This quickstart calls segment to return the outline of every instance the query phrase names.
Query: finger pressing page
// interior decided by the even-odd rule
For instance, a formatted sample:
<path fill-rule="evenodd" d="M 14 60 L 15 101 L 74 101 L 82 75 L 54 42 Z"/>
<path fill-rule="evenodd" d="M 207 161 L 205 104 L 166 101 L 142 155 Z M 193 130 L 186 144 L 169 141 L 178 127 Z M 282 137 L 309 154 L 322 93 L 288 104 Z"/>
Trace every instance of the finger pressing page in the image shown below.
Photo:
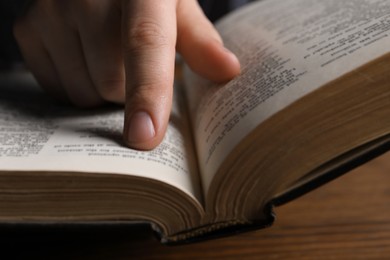
<path fill-rule="evenodd" d="M 33 29 L 28 26 L 27 23 L 23 23 L 22 21 L 18 21 L 14 27 L 14 34 L 19 46 L 20 51 L 27 66 L 32 73 L 39 84 L 46 92 L 55 98 L 62 101 L 67 101 L 68 99 L 65 91 L 62 86 L 53 62 L 42 42 Z"/>
<path fill-rule="evenodd" d="M 120 9 L 111 1 L 97 1 L 89 6 L 89 10 L 85 10 L 86 14 L 79 18 L 79 30 L 84 54 L 86 59 L 87 67 L 93 83 L 98 93 L 104 100 L 119 103 L 124 103 L 125 99 L 125 78 L 123 58 L 122 54 L 121 35 L 121 24 Z"/>
<path fill-rule="evenodd" d="M 132 1 L 123 1 L 122 38 L 126 78 L 126 96 L 124 138 L 127 145 L 136 149 L 147 150 L 154 148 L 162 141 L 167 127 L 172 103 L 176 37 L 176 0 L 159 1 L 151 0 L 134 0 Z"/>
<path fill-rule="evenodd" d="M 224 47 L 220 36 L 210 21 L 206 18 L 196 0 L 179 1 L 177 15 L 178 27 L 177 46 L 178 50 L 191 68 L 200 75 L 210 80 L 217 82 L 224 82 L 231 79 L 240 73 L 240 64 L 236 56 Z"/>

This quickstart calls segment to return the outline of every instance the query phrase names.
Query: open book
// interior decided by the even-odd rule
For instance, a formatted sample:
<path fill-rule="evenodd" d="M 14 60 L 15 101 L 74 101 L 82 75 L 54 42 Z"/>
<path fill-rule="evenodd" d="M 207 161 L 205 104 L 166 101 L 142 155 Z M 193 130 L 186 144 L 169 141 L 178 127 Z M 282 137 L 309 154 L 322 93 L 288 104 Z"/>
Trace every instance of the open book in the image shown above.
<path fill-rule="evenodd" d="M 10 74 L 2 76 L 0 102 L 0 223 L 113 223 L 147 221 L 159 233 L 163 242 L 183 241 L 266 226 L 273 221 L 272 207 L 286 202 L 389 149 L 390 143 L 390 2 L 386 0 L 268 0 L 252 3 L 222 19 L 217 25 L 227 47 L 237 54 L 242 64 L 242 74 L 228 83 L 217 85 L 200 78 L 188 70 L 184 70 L 182 80 L 176 81 L 174 105 L 166 137 L 159 147 L 147 153 L 125 148 L 121 142 L 123 109 L 114 106 L 92 111 L 79 110 L 54 103 L 23 77 L 12 78 Z"/>

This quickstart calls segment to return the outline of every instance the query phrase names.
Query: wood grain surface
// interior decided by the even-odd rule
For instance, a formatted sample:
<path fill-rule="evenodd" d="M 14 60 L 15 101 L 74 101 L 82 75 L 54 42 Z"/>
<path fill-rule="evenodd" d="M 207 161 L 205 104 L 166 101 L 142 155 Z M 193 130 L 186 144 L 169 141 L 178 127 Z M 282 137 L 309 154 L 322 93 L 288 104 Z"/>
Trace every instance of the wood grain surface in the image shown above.
<path fill-rule="evenodd" d="M 212 259 L 216 258 L 233 259 L 390 259 L 390 152 L 322 187 L 288 204 L 276 209 L 277 219 L 275 224 L 270 228 L 220 239 L 187 245 L 169 247 L 159 244 L 149 229 L 144 227 L 115 229 L 97 228 L 82 230 L 73 229 L 65 230 L 49 228 L 20 229 L 4 230 L 0 232 L 2 242 L 0 254 L 8 254 L 14 258 L 22 256 L 29 257 L 50 257 L 54 259 Z"/>

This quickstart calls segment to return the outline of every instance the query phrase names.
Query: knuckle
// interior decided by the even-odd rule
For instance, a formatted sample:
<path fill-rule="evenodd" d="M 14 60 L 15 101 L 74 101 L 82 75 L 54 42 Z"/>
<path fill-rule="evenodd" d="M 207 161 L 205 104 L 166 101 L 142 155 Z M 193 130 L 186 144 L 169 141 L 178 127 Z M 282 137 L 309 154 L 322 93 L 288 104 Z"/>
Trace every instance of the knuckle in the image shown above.
<path fill-rule="evenodd" d="M 139 22 L 130 29 L 129 34 L 127 45 L 127 51 L 131 52 L 135 52 L 141 50 L 153 48 L 157 48 L 168 45 L 168 41 L 167 36 L 161 26 L 157 23 L 153 21 L 144 21 Z"/>

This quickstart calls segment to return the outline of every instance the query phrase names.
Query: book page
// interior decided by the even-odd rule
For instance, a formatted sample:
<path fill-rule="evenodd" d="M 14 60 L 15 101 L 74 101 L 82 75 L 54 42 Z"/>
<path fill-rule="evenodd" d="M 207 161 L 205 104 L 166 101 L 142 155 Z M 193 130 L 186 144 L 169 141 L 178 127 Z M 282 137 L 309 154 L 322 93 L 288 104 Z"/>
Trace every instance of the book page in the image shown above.
<path fill-rule="evenodd" d="M 113 106 L 101 109 L 83 110 L 57 104 L 38 89 L 31 86 L 32 79 L 21 80 L 21 76 L 6 80 L 9 75 L 3 75 L 0 80 L 0 171 L 45 171 L 84 172 L 114 174 L 123 174 L 148 178 L 167 183 L 180 189 L 199 201 L 202 201 L 197 166 L 189 130 L 188 122 L 179 108 L 178 102 L 174 102 L 171 119 L 165 139 L 155 150 L 148 152 L 143 152 L 127 148 L 122 145 L 123 107 Z M 15 84 L 15 78 L 21 82 Z"/>
<path fill-rule="evenodd" d="M 213 177 L 222 162 L 235 146 L 257 126 L 266 119 L 308 93 L 372 60 L 390 51 L 390 0 L 350 0 L 346 1 L 334 0 L 266 0 L 250 4 L 228 16 L 216 25 L 223 38 L 226 47 L 236 53 L 241 62 L 242 72 L 240 76 L 224 85 L 217 85 L 202 79 L 189 72 L 186 87 L 202 175 L 203 186 L 206 193 Z"/>

